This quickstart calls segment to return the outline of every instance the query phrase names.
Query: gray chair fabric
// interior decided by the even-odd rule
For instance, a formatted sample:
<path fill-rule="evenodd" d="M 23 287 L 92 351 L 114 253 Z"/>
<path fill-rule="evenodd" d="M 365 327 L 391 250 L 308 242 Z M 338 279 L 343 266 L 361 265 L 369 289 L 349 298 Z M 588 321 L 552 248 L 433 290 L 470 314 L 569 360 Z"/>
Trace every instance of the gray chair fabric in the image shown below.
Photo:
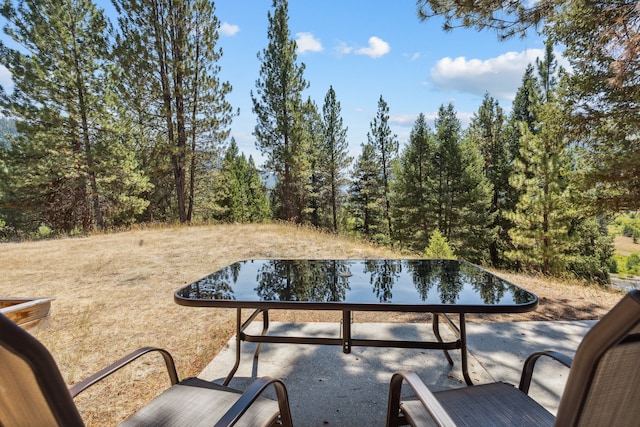
<path fill-rule="evenodd" d="M 280 380 L 267 377 L 259 378 L 244 392 L 239 391 L 197 378 L 189 378 L 179 382 L 172 356 L 164 350 L 151 347 L 139 349 L 68 389 L 53 358 L 44 345 L 5 316 L 0 313 L 0 427 L 23 426 L 59 426 L 72 427 L 85 425 L 73 401 L 73 397 L 147 353 L 158 352 L 163 356 L 172 386 L 126 420 L 120 425 L 127 426 L 261 426 L 279 425 L 291 426 L 291 417 L 286 388 Z M 260 397 L 263 390 L 274 387 L 277 401 Z"/>
<path fill-rule="evenodd" d="M 494 383 L 432 393 L 413 372 L 398 372 L 393 375 L 390 386 L 387 425 L 392 426 L 408 424 L 415 426 L 558 426 L 566 427 L 627 426 L 640 425 L 640 342 L 640 289 L 630 292 L 586 334 L 578 348 L 573 361 L 552 351 L 534 353 L 525 362 L 520 383 L 517 388 L 506 383 Z M 555 417 L 527 395 L 536 360 L 543 356 L 548 356 L 570 367 L 569 376 Z M 402 383 L 409 384 L 415 395 L 408 399 L 401 399 Z"/>

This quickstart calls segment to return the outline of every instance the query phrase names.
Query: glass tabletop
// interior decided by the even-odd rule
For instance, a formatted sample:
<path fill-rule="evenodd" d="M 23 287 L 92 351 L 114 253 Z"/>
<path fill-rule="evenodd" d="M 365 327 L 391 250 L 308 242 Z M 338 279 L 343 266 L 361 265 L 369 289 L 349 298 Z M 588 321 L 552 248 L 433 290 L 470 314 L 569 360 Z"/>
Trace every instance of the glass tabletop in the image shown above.
<path fill-rule="evenodd" d="M 233 263 L 177 291 L 175 295 L 176 302 L 183 305 L 286 308 L 291 304 L 308 305 L 315 309 L 342 308 L 381 310 L 386 308 L 394 310 L 421 311 L 446 306 L 450 311 L 481 312 L 517 312 L 533 310 L 537 305 L 537 296 L 473 264 L 464 261 L 431 259 L 404 260 L 386 259 L 382 260 L 250 260 Z"/>

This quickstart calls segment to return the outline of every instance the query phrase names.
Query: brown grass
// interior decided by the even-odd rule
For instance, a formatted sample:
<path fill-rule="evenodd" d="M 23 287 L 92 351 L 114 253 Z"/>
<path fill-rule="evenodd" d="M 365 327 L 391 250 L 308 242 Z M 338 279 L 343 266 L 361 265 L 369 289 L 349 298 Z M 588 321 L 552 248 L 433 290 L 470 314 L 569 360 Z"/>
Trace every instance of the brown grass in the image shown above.
<path fill-rule="evenodd" d="M 640 253 L 640 243 L 634 243 L 632 238 L 624 236 L 618 235 L 614 238 L 615 253 L 621 255 L 628 256 L 634 253 Z"/>
<path fill-rule="evenodd" d="M 197 375 L 234 333 L 233 310 L 182 307 L 173 302 L 173 291 L 234 261 L 255 258 L 399 258 L 402 254 L 355 240 L 288 225 L 267 224 L 263 225 L 222 225 L 147 229 L 79 238 L 0 244 L 2 259 L 0 266 L 0 295 L 8 297 L 55 297 L 52 307 L 52 318 L 49 328 L 33 332 L 52 352 L 68 384 L 77 382 L 133 349 L 148 345 L 164 347 L 175 356 L 180 377 Z M 114 425 L 149 400 L 169 383 L 163 376 L 160 359 L 146 358 L 139 363 L 79 396 L 76 400 L 87 425 Z M 541 307 L 533 314 L 491 319 L 476 317 L 476 320 L 516 320 L 598 318 L 620 298 L 620 293 L 578 284 L 544 280 L 543 278 L 499 273 L 504 277 L 538 294 L 541 300 Z M 283 312 L 274 320 L 328 320 L 326 313 Z M 383 320 L 416 321 L 423 319 L 416 316 L 392 316 Z M 379 320 L 378 314 L 375 319 L 369 316 L 358 316 L 358 321 Z"/>

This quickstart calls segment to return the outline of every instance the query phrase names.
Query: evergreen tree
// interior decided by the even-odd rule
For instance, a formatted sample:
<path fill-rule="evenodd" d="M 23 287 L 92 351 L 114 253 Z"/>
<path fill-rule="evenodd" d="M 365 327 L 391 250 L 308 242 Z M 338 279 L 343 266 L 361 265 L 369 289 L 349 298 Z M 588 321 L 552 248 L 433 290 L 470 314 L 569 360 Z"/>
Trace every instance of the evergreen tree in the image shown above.
<path fill-rule="evenodd" d="M 432 207 L 434 203 L 434 176 L 437 166 L 434 162 L 436 146 L 433 133 L 427 124 L 425 116 L 421 113 L 417 118 L 411 131 L 408 144 L 402 152 L 395 170 L 392 191 L 394 196 L 393 203 L 394 232 L 396 239 L 414 249 L 421 251 L 428 245 L 430 235 L 437 225 Z"/>
<path fill-rule="evenodd" d="M 614 255 L 613 236 L 608 235 L 607 226 L 607 222 L 604 217 L 596 218 L 592 216 L 579 215 L 573 218 L 572 225 L 569 230 L 569 236 L 577 241 L 568 257 L 567 266 L 568 271 L 578 278 L 589 280 L 603 285 L 609 283 L 610 279 L 609 272 L 613 254 Z"/>
<path fill-rule="evenodd" d="M 241 155 L 233 138 L 223 158 L 222 165 L 218 201 L 219 209 L 216 210 L 215 219 L 230 222 L 257 222 L 269 218 L 270 212 L 266 191 L 260 179 L 259 174 L 251 157 L 247 160 L 243 153 Z"/>
<path fill-rule="evenodd" d="M 582 143 L 590 150 L 586 157 L 592 162 L 585 176 L 583 191 L 588 189 L 597 194 L 596 200 L 601 208 L 606 210 L 635 209 L 640 205 L 640 188 L 637 171 L 640 166 L 640 149 L 635 141 L 640 133 L 640 116 L 637 112 L 640 101 L 640 52 L 638 41 L 639 14 L 637 1 L 625 0 L 583 1 L 552 0 L 541 2 L 521 2 L 496 0 L 479 2 L 445 2 L 434 0 L 418 0 L 419 15 L 422 20 L 437 16 L 444 18 L 444 28 L 450 29 L 457 25 L 481 29 L 490 28 L 496 30 L 499 38 L 521 35 L 534 28 L 565 48 L 563 56 L 571 65 L 572 73 L 563 75 L 568 89 L 559 97 L 565 107 L 557 112 L 565 116 L 565 128 L 572 131 L 571 139 Z"/>
<path fill-rule="evenodd" d="M 492 227 L 496 233 L 489 246 L 490 262 L 495 266 L 503 265 L 503 253 L 509 244 L 508 231 L 512 226 L 511 222 L 505 217 L 505 213 L 513 209 L 514 190 L 509 183 L 509 178 L 512 173 L 512 157 L 509 151 L 508 142 L 505 133 L 505 117 L 502 109 L 496 101 L 487 92 L 478 111 L 472 119 L 469 129 L 468 134 L 477 144 L 484 159 L 484 173 L 492 187 L 491 207 L 490 211 L 494 217 Z"/>
<path fill-rule="evenodd" d="M 432 234 L 429 240 L 429 244 L 425 249 L 424 253 L 427 258 L 438 259 L 457 259 L 453 251 L 450 247 L 446 239 L 437 228 Z"/>
<path fill-rule="evenodd" d="M 640 209 L 640 146 L 637 141 L 640 134 L 640 115 L 637 110 L 640 103 L 640 60 L 639 29 L 640 15 L 637 1 L 616 1 L 609 0 L 596 2 L 577 1 L 564 8 L 550 19 L 549 36 L 566 48 L 562 55 L 570 62 L 571 73 L 564 73 L 562 78 L 566 87 L 559 96 L 566 128 L 571 132 L 571 139 L 580 142 L 586 150 L 584 157 L 588 161 L 582 174 L 582 191 L 594 193 L 593 201 L 601 211 L 608 212 Z"/>
<path fill-rule="evenodd" d="M 97 9 L 90 0 L 59 0 L 43 3 L 20 1 L 15 5 L 6 1 L 0 12 L 8 22 L 5 32 L 23 48 L 15 50 L 1 45 L 3 63 L 13 75 L 14 89 L 11 95 L 3 94 L 0 103 L 16 120 L 18 134 L 12 141 L 5 160 L 6 171 L 10 181 L 6 193 L 16 211 L 14 219 L 27 221 L 20 226 L 32 228 L 42 221 L 54 229 L 68 231 L 80 227 L 85 231 L 95 227 L 101 229 L 107 225 L 128 222 L 147 205 L 138 195 L 147 188 L 146 180 L 139 173 L 127 141 L 120 138 L 111 123 L 109 102 L 112 98 L 108 92 L 109 55 L 106 37 L 108 26 L 102 10 Z"/>
<path fill-rule="evenodd" d="M 347 183 L 346 170 L 351 163 L 352 159 L 348 154 L 348 144 L 346 139 L 347 129 L 343 124 L 340 102 L 337 101 L 335 92 L 332 85 L 326 94 L 323 107 L 323 137 L 318 155 L 320 172 L 323 186 L 323 196 L 321 200 L 321 204 L 329 207 L 331 230 L 338 232 L 338 224 L 339 212 L 344 202 L 343 189 Z"/>
<path fill-rule="evenodd" d="M 273 172 L 277 178 L 276 199 L 277 214 L 279 218 L 302 223 L 305 204 L 306 166 L 305 155 L 308 151 L 302 119 L 303 104 L 302 93 L 308 86 L 303 76 L 304 64 L 297 64 L 296 41 L 291 39 L 288 24 L 288 2 L 284 0 L 273 0 L 273 15 L 268 12 L 268 46 L 258 56 L 261 63 L 260 77 L 256 82 L 256 94 L 252 90 L 253 111 L 257 117 L 257 123 L 255 128 L 256 146 L 267 158 L 265 166 Z"/>
<path fill-rule="evenodd" d="M 572 219 L 576 215 L 570 202 L 571 198 L 568 185 L 568 176 L 570 172 L 570 159 L 567 149 L 567 143 L 562 125 L 558 120 L 558 103 L 547 103 L 540 109 L 540 119 L 544 124 L 536 134 L 532 133 L 523 123 L 522 128 L 523 133 L 521 155 L 529 160 L 526 165 L 520 161 L 516 161 L 516 174 L 512 176 L 511 183 L 522 192 L 515 211 L 509 218 L 516 224 L 509 233 L 516 249 L 506 254 L 519 263 L 522 268 L 529 270 L 537 270 L 547 274 L 562 274 L 567 268 L 567 255 L 571 250 L 573 243 L 569 234 Z"/>
<path fill-rule="evenodd" d="M 536 108 L 539 106 L 541 97 L 534 73 L 534 67 L 530 63 L 527 67 L 523 76 L 521 85 L 517 90 L 512 109 L 511 119 L 514 123 L 525 122 L 530 131 L 534 131 L 534 125 L 537 121 Z M 519 139 L 519 125 L 515 125 L 518 132 L 516 139 Z"/>
<path fill-rule="evenodd" d="M 268 220 L 272 217 L 271 207 L 267 193 L 267 189 L 261 178 L 260 171 L 256 166 L 252 156 L 249 156 L 247 163 L 247 171 L 245 181 L 247 186 L 249 205 L 249 215 L 248 220 L 251 222 L 260 222 Z"/>
<path fill-rule="evenodd" d="M 391 204 L 390 200 L 391 196 L 390 191 L 391 176 L 392 166 L 398 155 L 398 145 L 397 136 L 392 133 L 388 123 L 389 119 L 389 108 L 381 95 L 378 102 L 378 110 L 376 115 L 370 125 L 371 132 L 367 134 L 369 143 L 374 149 L 378 158 L 383 189 L 384 217 L 387 224 L 387 237 L 391 239 L 392 233 Z"/>
<path fill-rule="evenodd" d="M 525 170 L 528 159 L 521 156 L 520 146 L 520 142 L 522 135 L 522 123 L 524 123 L 527 129 L 533 133 L 537 132 L 536 126 L 538 114 L 542 96 L 540 93 L 536 78 L 534 74 L 535 70 L 533 65 L 529 64 L 523 76 L 521 85 L 518 89 L 513 103 L 512 110 L 504 130 L 504 135 L 507 152 L 508 164 L 513 168 L 516 160 L 522 163 Z M 508 211 L 513 211 L 520 196 L 522 191 L 510 186 L 512 190 L 505 195 L 505 209 Z M 503 243 L 507 249 L 513 249 L 508 237 L 501 236 Z"/>
<path fill-rule="evenodd" d="M 434 190 L 436 201 L 433 207 L 438 228 L 447 239 L 456 253 L 465 258 L 478 262 L 485 258 L 489 243 L 492 238 L 490 226 L 492 219 L 490 211 L 491 197 L 491 187 L 483 173 L 484 163 L 477 146 L 471 138 L 460 139 L 460 123 L 456 116 L 453 105 L 449 104 L 446 108 L 441 106 L 435 123 L 437 146 L 435 157 Z"/>
<path fill-rule="evenodd" d="M 545 43 L 545 54 L 544 59 L 536 58 L 536 66 L 538 73 L 538 80 L 543 103 L 550 102 L 557 86 L 557 81 L 558 65 L 553 52 L 553 44 L 550 38 Z"/>
<path fill-rule="evenodd" d="M 135 132 L 149 146 L 142 147 L 144 160 L 155 173 L 157 167 L 163 172 L 153 184 L 164 192 L 164 172 L 170 168 L 173 176 L 172 185 L 175 196 L 175 204 L 171 203 L 181 223 L 191 221 L 197 174 L 211 172 L 207 166 L 217 154 L 229 132 L 228 127 L 235 113 L 225 98 L 231 90 L 229 83 L 219 81 L 220 68 L 217 64 L 222 54 L 221 50 L 216 48 L 219 24 L 212 3 L 206 0 L 153 1 L 145 0 L 135 2 L 115 0 L 114 4 L 119 14 L 120 33 L 117 38 L 117 52 L 122 74 L 130 74 L 122 79 L 121 91 L 127 104 L 121 111 Z M 158 136 L 155 130 L 160 122 L 164 131 Z M 158 139 L 147 137 L 147 132 Z"/>
<path fill-rule="evenodd" d="M 380 173 L 380 163 L 373 146 L 369 144 L 363 144 L 361 153 L 355 162 L 354 169 L 352 173 L 352 184 L 350 190 L 350 206 L 355 222 L 355 229 L 366 237 L 378 241 L 386 241 L 386 236 L 384 225 L 384 201 L 382 187 L 382 181 Z"/>
<path fill-rule="evenodd" d="M 303 123 L 305 131 L 304 137 L 307 141 L 308 151 L 303 159 L 307 159 L 308 178 L 309 182 L 304 191 L 307 207 L 304 213 L 305 220 L 309 220 L 311 224 L 317 227 L 328 227 L 327 214 L 328 208 L 323 202 L 324 191 L 325 192 L 322 173 L 322 163 L 320 157 L 323 141 L 323 122 L 316 104 L 308 97 L 303 110 Z"/>

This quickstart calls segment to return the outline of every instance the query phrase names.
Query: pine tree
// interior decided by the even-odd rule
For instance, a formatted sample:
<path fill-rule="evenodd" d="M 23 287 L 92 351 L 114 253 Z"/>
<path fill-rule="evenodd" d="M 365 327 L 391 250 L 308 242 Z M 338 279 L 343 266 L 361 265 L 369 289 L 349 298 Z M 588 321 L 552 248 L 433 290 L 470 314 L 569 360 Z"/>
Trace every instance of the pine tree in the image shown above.
<path fill-rule="evenodd" d="M 270 218 L 270 211 L 266 191 L 260 179 L 259 174 L 251 156 L 248 161 L 244 155 L 240 153 L 233 138 L 222 160 L 221 175 L 218 190 L 217 202 L 220 208 L 216 209 L 215 219 L 230 222 L 257 222 Z"/>
<path fill-rule="evenodd" d="M 511 178 L 511 183 L 522 192 L 515 211 L 510 217 L 516 226 L 509 233 L 516 249 L 507 253 L 509 257 L 518 262 L 523 269 L 540 271 L 546 274 L 561 274 L 566 270 L 567 256 L 574 242 L 570 239 L 569 230 L 574 213 L 568 186 L 568 175 L 570 171 L 570 159 L 567 149 L 567 143 L 562 125 L 558 120 L 558 103 L 546 103 L 540 110 L 540 119 L 545 125 L 535 134 L 522 124 L 523 131 L 521 156 L 528 159 L 527 163 L 516 161 L 516 174 Z"/>
<path fill-rule="evenodd" d="M 266 187 L 261 178 L 260 172 L 256 166 L 252 156 L 249 156 L 247 163 L 247 171 L 245 181 L 247 186 L 249 205 L 249 221 L 254 222 L 260 222 L 268 220 L 273 217 L 272 216 L 271 208 Z"/>
<path fill-rule="evenodd" d="M 465 258 L 478 262 L 485 258 L 489 243 L 492 239 L 490 225 L 493 218 L 489 210 L 491 201 L 491 187 L 483 173 L 484 163 L 477 146 L 471 138 L 461 139 L 460 123 L 456 116 L 453 105 L 449 104 L 446 108 L 441 106 L 435 123 L 437 146 L 434 162 L 437 166 L 434 172 L 434 192 L 436 200 L 433 206 L 437 227 L 447 239 L 456 253 Z"/>
<path fill-rule="evenodd" d="M 322 163 L 320 156 L 323 141 L 323 122 L 315 102 L 308 98 L 303 109 L 303 124 L 305 132 L 304 137 L 307 141 L 308 151 L 302 159 L 307 161 L 308 177 L 308 185 L 303 190 L 307 206 L 304 212 L 304 219 L 310 221 L 313 226 L 320 227 L 328 227 L 327 214 L 327 206 L 323 204 L 324 191 L 325 193 L 322 171 Z"/>
<path fill-rule="evenodd" d="M 141 148 L 144 164 L 150 166 L 150 175 L 158 178 L 153 184 L 166 196 L 166 170 L 171 170 L 173 177 L 172 184 L 175 200 L 170 205 L 181 222 L 191 221 L 197 179 L 196 175 L 210 172 L 206 165 L 210 164 L 229 134 L 228 127 L 235 113 L 225 97 L 231 90 L 229 83 L 219 81 L 220 68 L 217 64 L 222 54 L 221 50 L 216 48 L 219 24 L 211 2 L 204 0 L 155 1 L 145 0 L 138 2 L 115 0 L 115 6 L 119 13 L 118 57 L 123 76 L 121 88 L 122 98 L 128 104 L 120 110 L 137 136 L 148 144 Z M 155 135 L 158 125 L 162 125 L 163 133 Z"/>
<path fill-rule="evenodd" d="M 257 123 L 255 128 L 256 146 L 267 158 L 265 166 L 273 172 L 277 179 L 276 198 L 275 202 L 278 209 L 278 218 L 299 222 L 303 222 L 303 211 L 305 207 L 304 186 L 308 181 L 305 176 L 307 173 L 305 155 L 308 151 L 302 116 L 303 107 L 302 93 L 308 86 L 303 76 L 305 65 L 297 63 L 296 46 L 295 40 L 291 39 L 288 24 L 288 2 L 284 0 L 273 0 L 273 15 L 268 12 L 268 46 L 258 56 L 261 63 L 260 77 L 256 82 L 256 92 L 251 92 L 253 111 L 257 117 Z"/>
<path fill-rule="evenodd" d="M 455 255 L 453 251 L 450 247 L 445 237 L 441 233 L 437 228 L 432 234 L 429 240 L 429 244 L 425 249 L 424 253 L 427 258 L 438 259 L 456 259 Z"/>
<path fill-rule="evenodd" d="M 323 139 L 318 154 L 320 171 L 324 190 L 321 204 L 329 207 L 331 230 L 338 232 L 338 224 L 339 212 L 344 202 L 343 189 L 347 183 L 346 170 L 351 163 L 352 159 L 348 154 L 348 144 L 346 139 L 347 129 L 343 124 L 340 102 L 337 101 L 335 92 L 332 85 L 326 94 L 323 107 Z"/>
<path fill-rule="evenodd" d="M 411 248 L 422 251 L 428 244 L 429 237 L 436 226 L 434 213 L 431 207 L 434 203 L 433 193 L 434 187 L 433 181 L 436 165 L 434 161 L 436 147 L 433 132 L 427 124 L 425 116 L 421 113 L 416 120 L 410 134 L 409 142 L 401 154 L 395 170 L 392 189 L 393 199 L 394 237 Z"/>
<path fill-rule="evenodd" d="M 391 213 L 391 190 L 390 192 L 392 166 L 398 155 L 398 145 L 397 136 L 391 132 L 389 125 L 389 108 L 381 95 L 378 102 L 378 110 L 376 116 L 370 124 L 370 132 L 367 136 L 369 145 L 373 147 L 378 158 L 383 189 L 382 193 L 384 208 L 384 217 L 387 224 L 387 229 L 386 234 L 389 239 L 393 235 Z"/>
<path fill-rule="evenodd" d="M 107 225 L 129 221 L 147 205 L 138 195 L 147 187 L 144 177 L 140 176 L 128 144 L 119 138 L 110 122 L 108 101 L 109 55 L 106 35 L 108 25 L 103 13 L 90 0 L 60 0 L 43 3 L 20 1 L 15 7 L 8 1 L 0 11 L 9 23 L 5 31 L 23 48 L 16 50 L 1 46 L 5 66 L 11 71 L 15 83 L 13 95 L 2 95 L 1 104 L 17 121 L 18 136 L 12 141 L 6 162 L 12 181 L 10 196 L 20 203 L 15 207 L 24 212 L 26 221 L 45 222 L 50 228 L 67 231 L 80 227 L 85 231 L 95 227 L 101 229 Z"/>
<path fill-rule="evenodd" d="M 557 87 L 558 81 L 557 82 L 558 65 L 553 52 L 553 44 L 551 39 L 547 39 L 545 43 L 545 55 L 543 59 L 537 58 L 536 61 L 536 66 L 538 73 L 538 81 L 542 98 L 542 102 L 544 103 L 552 101 L 554 93 Z"/>
<path fill-rule="evenodd" d="M 525 171 L 528 159 L 521 156 L 521 151 L 522 123 L 524 123 L 527 129 L 533 133 L 537 132 L 536 125 L 538 121 L 538 109 L 540 108 L 542 95 L 541 95 L 534 72 L 535 71 L 533 65 L 529 64 L 523 76 L 521 85 L 518 89 L 513 103 L 512 110 L 504 130 L 504 137 L 506 141 L 508 163 L 513 170 L 516 160 L 523 164 Z M 505 194 L 505 210 L 510 211 L 514 210 L 522 191 L 517 189 L 510 185 L 511 191 Z M 508 237 L 501 236 L 503 244 L 508 248 L 512 248 L 511 243 Z"/>
<path fill-rule="evenodd" d="M 512 120 L 516 122 L 525 122 L 529 130 L 533 130 L 535 122 L 537 121 L 536 108 L 540 105 L 541 96 L 534 73 L 534 67 L 530 63 L 527 67 L 523 76 L 521 85 L 518 89 L 513 104 L 511 116 Z"/>
<path fill-rule="evenodd" d="M 361 153 L 355 162 L 354 169 L 352 173 L 352 184 L 350 190 L 350 206 L 352 215 L 355 219 L 355 229 L 366 237 L 375 240 L 382 241 L 386 241 L 384 226 L 384 201 L 382 189 L 382 181 L 380 175 L 380 166 L 378 157 L 373 146 L 369 144 L 363 144 Z"/>
<path fill-rule="evenodd" d="M 564 74 L 566 89 L 559 99 L 565 107 L 558 112 L 564 115 L 565 127 L 573 133 L 571 138 L 585 145 L 589 150 L 590 167 L 585 175 L 584 188 L 598 194 L 596 201 L 602 210 L 637 209 L 640 204 L 640 186 L 637 179 L 637 171 L 640 166 L 640 150 L 635 142 L 640 131 L 640 116 L 637 112 L 640 101 L 640 52 L 638 41 L 638 5 L 636 1 L 573 1 L 553 0 L 541 2 L 525 2 L 492 0 L 479 2 L 464 1 L 446 2 L 435 0 L 418 0 L 419 17 L 424 20 L 436 16 L 444 18 L 444 28 L 451 29 L 457 25 L 482 29 L 495 29 L 500 39 L 521 35 L 534 28 L 564 47 L 563 56 L 571 65 L 572 72 Z"/>
<path fill-rule="evenodd" d="M 495 266 L 501 266 L 504 260 L 503 253 L 509 246 L 508 230 L 512 227 L 511 222 L 505 218 L 505 214 L 514 208 L 514 190 L 508 181 L 513 169 L 512 158 L 505 133 L 505 116 L 497 101 L 486 93 L 479 109 L 472 119 L 469 129 L 468 134 L 477 144 L 484 159 L 484 173 L 492 187 L 491 207 L 490 211 L 494 217 L 492 227 L 496 233 L 489 247 L 490 259 L 491 264 Z"/>
<path fill-rule="evenodd" d="M 563 55 L 571 65 L 571 73 L 565 73 L 563 77 L 566 88 L 559 98 L 563 105 L 565 125 L 572 133 L 571 138 L 585 146 L 587 163 L 583 175 L 582 189 L 594 193 L 593 203 L 602 211 L 607 212 L 640 209 L 640 184 L 637 177 L 640 166 L 640 147 L 638 143 L 640 132 L 640 78 L 639 11 L 637 1 L 610 1 L 576 2 L 551 19 L 555 27 L 550 28 L 550 36 L 565 47 Z"/>

